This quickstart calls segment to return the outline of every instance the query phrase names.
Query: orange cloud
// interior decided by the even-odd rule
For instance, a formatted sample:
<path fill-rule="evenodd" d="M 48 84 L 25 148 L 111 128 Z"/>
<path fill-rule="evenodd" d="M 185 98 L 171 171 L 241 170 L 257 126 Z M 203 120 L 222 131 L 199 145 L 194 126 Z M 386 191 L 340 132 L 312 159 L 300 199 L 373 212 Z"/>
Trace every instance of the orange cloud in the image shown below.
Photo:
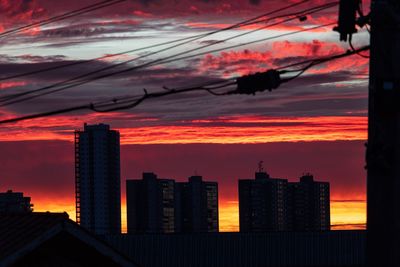
<path fill-rule="evenodd" d="M 140 126 L 125 126 L 120 129 L 122 144 L 180 144 L 203 143 L 228 144 L 246 144 L 280 142 L 321 141 L 356 140 L 367 140 L 367 118 L 354 116 L 345 117 L 341 116 L 283 118 L 255 116 L 251 117 L 237 117 L 218 117 L 211 121 L 203 120 L 178 122 L 174 125 Z M 0 141 L 45 140 L 61 140 L 72 141 L 73 131 L 82 127 L 81 121 L 73 117 L 52 117 L 18 123 L 9 127 L 2 127 Z M 88 117 L 87 122 L 107 121 L 106 117 L 111 118 L 117 114 L 107 114 L 105 118 L 97 114 L 93 114 Z M 142 123 L 147 121 L 143 119 Z M 122 119 L 123 115 L 118 118 Z"/>

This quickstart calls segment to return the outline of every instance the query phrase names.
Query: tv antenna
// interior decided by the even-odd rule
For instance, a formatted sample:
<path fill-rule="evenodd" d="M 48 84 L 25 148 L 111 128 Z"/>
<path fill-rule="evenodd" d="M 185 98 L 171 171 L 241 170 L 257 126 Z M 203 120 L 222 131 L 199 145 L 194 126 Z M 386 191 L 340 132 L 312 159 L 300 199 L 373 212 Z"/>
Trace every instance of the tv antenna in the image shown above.
<path fill-rule="evenodd" d="M 265 163 L 263 161 L 259 161 L 258 166 L 258 172 L 260 173 L 264 171 L 263 163 Z"/>

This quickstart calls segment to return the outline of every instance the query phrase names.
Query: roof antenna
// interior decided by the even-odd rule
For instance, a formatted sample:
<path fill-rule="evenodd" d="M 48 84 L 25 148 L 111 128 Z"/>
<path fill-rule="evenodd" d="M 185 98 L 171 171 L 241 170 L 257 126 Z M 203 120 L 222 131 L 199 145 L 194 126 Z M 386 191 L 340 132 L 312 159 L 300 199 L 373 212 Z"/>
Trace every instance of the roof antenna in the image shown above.
<path fill-rule="evenodd" d="M 259 161 L 258 166 L 258 172 L 261 173 L 264 171 L 263 164 L 264 162 L 263 161 Z"/>

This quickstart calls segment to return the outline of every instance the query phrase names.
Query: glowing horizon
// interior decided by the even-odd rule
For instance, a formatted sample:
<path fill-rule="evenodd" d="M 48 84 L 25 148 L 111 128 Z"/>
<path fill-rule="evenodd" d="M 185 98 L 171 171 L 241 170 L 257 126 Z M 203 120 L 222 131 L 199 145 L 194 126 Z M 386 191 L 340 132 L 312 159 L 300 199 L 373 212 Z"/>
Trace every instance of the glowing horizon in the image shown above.
<path fill-rule="evenodd" d="M 331 224 L 332 230 L 346 230 L 365 229 L 366 225 L 366 200 L 335 200 L 331 200 Z M 219 199 L 219 228 L 220 232 L 239 232 L 239 215 L 238 200 L 223 200 Z M 75 221 L 76 217 L 74 200 L 70 201 L 65 200 L 57 201 L 53 199 L 51 200 L 38 201 L 34 202 L 34 211 L 39 212 L 44 212 L 48 211 L 53 212 L 67 212 L 71 220 Z M 121 200 L 121 221 L 122 223 L 121 228 L 123 233 L 126 233 L 127 229 L 126 218 L 126 202 L 123 197 Z"/>

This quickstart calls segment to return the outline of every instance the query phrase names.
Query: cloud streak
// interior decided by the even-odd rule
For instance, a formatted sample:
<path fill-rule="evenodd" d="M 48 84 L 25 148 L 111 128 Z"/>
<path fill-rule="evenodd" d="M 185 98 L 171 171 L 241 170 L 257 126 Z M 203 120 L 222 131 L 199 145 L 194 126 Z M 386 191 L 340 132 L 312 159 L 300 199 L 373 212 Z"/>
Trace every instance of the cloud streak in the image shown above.
<path fill-rule="evenodd" d="M 311 117 L 307 118 L 299 117 L 286 118 L 257 116 L 249 117 L 240 116 L 236 117 L 227 117 L 192 120 L 167 120 L 159 118 L 138 117 L 116 113 L 109 114 L 108 118 L 92 116 L 87 122 L 92 123 L 104 121 L 113 121 L 113 126 L 121 130 L 121 143 L 126 144 L 181 144 L 204 143 L 227 144 L 246 144 L 259 143 L 282 142 L 356 140 L 366 140 L 367 121 L 365 117 Z M 80 127 L 81 121 L 69 117 L 60 117 L 52 119 L 45 119 L 29 122 L 22 122 L 1 129 L 0 141 L 47 140 L 67 140 L 72 141 L 71 135 L 74 130 Z"/>

